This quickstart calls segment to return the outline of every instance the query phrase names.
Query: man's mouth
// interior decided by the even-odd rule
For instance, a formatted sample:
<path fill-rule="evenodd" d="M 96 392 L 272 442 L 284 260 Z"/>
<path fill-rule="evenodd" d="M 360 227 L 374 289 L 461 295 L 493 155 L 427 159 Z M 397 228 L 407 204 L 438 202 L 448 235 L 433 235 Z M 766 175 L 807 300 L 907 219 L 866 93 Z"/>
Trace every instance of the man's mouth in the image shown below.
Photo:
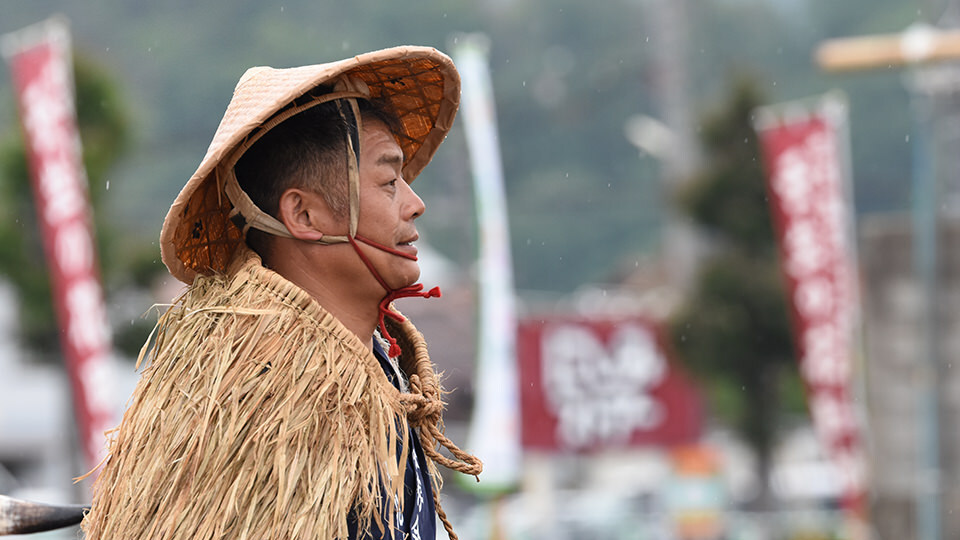
<path fill-rule="evenodd" d="M 398 246 L 413 246 L 413 245 L 417 240 L 418 242 L 419 236 L 415 235 L 403 241 L 398 243 Z"/>
<path fill-rule="evenodd" d="M 397 244 L 397 249 L 407 254 L 408 258 L 410 258 L 415 261 L 418 253 L 417 247 L 413 244 L 418 240 L 418 237 L 414 237 Z"/>

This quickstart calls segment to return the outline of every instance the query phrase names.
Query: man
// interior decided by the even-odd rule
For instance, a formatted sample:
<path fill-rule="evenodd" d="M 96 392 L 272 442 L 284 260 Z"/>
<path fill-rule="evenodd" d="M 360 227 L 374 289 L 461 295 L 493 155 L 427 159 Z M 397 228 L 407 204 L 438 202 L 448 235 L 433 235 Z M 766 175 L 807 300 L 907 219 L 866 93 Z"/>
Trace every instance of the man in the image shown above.
<path fill-rule="evenodd" d="M 398 297 L 439 295 L 418 285 L 416 221 L 425 206 L 408 184 L 428 162 L 451 126 L 459 98 L 459 79 L 450 59 L 431 48 L 397 47 L 329 64 L 289 69 L 253 68 L 242 77 L 206 156 L 169 211 L 161 233 L 161 252 L 169 271 L 191 286 L 158 323 L 147 366 L 121 423 L 109 444 L 110 454 L 96 481 L 92 509 L 82 524 L 87 538 L 434 538 L 434 504 L 451 538 L 457 538 L 439 506 L 436 462 L 472 475 L 480 474 L 480 461 L 456 448 L 442 433 L 442 395 L 421 334 L 390 305 Z M 438 443 L 448 448 L 455 460 L 437 453 Z"/>

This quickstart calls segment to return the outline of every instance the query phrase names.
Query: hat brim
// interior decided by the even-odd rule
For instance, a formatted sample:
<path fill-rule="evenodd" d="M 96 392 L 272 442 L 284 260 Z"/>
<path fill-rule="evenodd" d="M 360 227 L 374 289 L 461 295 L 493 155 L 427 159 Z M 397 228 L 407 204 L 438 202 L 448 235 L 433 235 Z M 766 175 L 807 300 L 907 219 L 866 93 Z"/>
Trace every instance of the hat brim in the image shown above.
<path fill-rule="evenodd" d="M 460 90 L 459 76 L 451 59 L 434 48 L 403 46 L 373 52 L 331 63 L 284 69 L 261 67 L 248 70 L 240 81 L 201 164 L 177 197 L 164 220 L 160 238 L 162 260 L 174 277 L 186 283 L 192 283 L 197 274 L 224 273 L 244 235 L 228 217 L 231 207 L 215 176 L 218 165 L 233 155 L 252 132 L 295 100 L 319 86 L 330 83 L 343 74 L 362 81 L 369 87 L 371 98 L 379 101 L 398 118 L 402 132 L 397 134 L 404 157 L 403 175 L 408 182 L 412 181 L 429 162 L 451 127 L 459 104 Z"/>

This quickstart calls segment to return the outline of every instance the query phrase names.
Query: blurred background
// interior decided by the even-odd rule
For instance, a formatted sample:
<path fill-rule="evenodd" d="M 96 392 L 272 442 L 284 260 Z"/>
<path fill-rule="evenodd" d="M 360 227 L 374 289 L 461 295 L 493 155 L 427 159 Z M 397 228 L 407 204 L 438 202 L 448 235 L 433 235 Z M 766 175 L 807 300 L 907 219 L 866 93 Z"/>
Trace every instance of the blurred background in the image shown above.
<path fill-rule="evenodd" d="M 960 233 L 956 144 L 960 138 L 960 78 L 949 53 L 935 63 L 910 63 L 908 47 L 850 69 L 827 70 L 815 60 L 816 51 L 830 39 L 883 35 L 895 41 L 926 27 L 948 31 L 960 24 L 960 2 L 945 0 L 615 0 L 595 3 L 570 0 L 507 0 L 331 3 L 300 1 L 227 3 L 33 0 L 0 2 L 0 35 L 61 15 L 71 32 L 77 118 L 94 217 L 97 254 L 111 333 L 111 382 L 96 391 L 119 415 L 138 377 L 133 362 L 163 307 L 182 290 L 159 261 L 158 232 L 169 205 L 200 162 L 242 72 L 253 65 L 286 67 L 325 62 L 400 43 L 434 46 L 460 59 L 480 51 L 500 156 L 476 154 L 462 114 L 435 158 L 414 185 L 429 209 L 420 221 L 423 282 L 443 288 L 442 300 L 402 300 L 400 307 L 424 332 L 449 394 L 447 434 L 489 463 L 493 482 L 447 481 L 444 505 L 462 539 L 916 539 L 960 538 L 960 435 L 954 425 L 960 379 L 952 370 L 960 311 L 954 308 L 960 269 L 951 249 Z M 837 98 L 845 115 L 840 141 L 851 235 L 843 253 L 852 263 L 858 312 L 849 357 L 849 391 L 865 477 L 852 502 L 842 469 L 814 425 L 778 248 L 757 129 L 759 112 L 827 95 Z M 47 502 L 88 501 L 90 481 L 72 482 L 89 469 L 80 449 L 25 153 L 13 82 L 7 68 L 0 70 L 0 481 L 0 493 Z M 508 324 L 490 338 L 483 224 L 472 163 L 487 160 L 502 174 L 507 246 Z M 502 342 L 493 381 L 484 366 L 492 341 Z M 74 529 L 34 537 L 77 537 Z"/>

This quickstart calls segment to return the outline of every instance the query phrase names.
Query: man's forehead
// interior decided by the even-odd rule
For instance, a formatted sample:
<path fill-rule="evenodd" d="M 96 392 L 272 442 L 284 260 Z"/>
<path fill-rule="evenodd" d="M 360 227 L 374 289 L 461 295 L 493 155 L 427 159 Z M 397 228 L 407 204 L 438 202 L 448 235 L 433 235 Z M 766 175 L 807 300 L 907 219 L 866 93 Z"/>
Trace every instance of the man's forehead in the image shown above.
<path fill-rule="evenodd" d="M 372 149 L 375 153 L 376 164 L 398 165 L 402 166 L 404 158 L 401 148 L 395 136 L 388 126 L 378 119 L 363 123 L 363 137 L 368 143 L 368 148 L 373 143 Z"/>

